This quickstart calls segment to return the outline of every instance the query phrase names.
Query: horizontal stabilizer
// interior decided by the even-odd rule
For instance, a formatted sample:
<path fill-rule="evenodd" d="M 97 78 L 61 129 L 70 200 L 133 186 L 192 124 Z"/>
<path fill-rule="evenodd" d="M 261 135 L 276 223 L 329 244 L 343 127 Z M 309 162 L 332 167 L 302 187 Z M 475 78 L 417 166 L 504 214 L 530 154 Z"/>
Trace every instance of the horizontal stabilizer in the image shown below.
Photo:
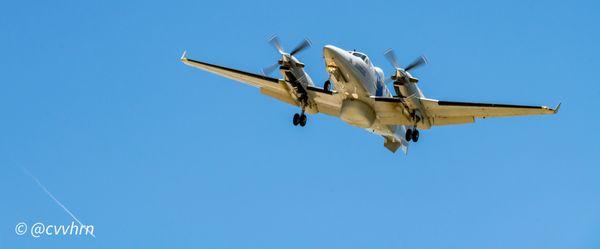
<path fill-rule="evenodd" d="M 392 152 L 396 153 L 395 152 L 399 149 L 397 148 L 401 148 L 405 154 L 407 154 L 408 146 L 408 141 L 407 141 L 403 139 L 399 140 L 393 137 L 389 136 L 383 136 L 385 140 L 384 141 L 384 147 L 385 147 Z"/>

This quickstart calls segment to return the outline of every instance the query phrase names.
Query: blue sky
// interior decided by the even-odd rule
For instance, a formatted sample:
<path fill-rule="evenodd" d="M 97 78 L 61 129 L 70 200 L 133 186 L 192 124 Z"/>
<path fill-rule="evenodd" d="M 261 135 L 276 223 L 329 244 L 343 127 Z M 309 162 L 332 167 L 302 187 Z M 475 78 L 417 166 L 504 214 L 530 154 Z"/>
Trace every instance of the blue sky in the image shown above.
<path fill-rule="evenodd" d="M 11 1 L 0 4 L 0 57 L 1 171 L 0 180 L 0 248 L 473 248 L 600 248 L 600 185 L 598 115 L 600 84 L 597 73 L 600 66 L 598 1 L 375 1 L 301 2 L 261 1 L 217 2 L 128 1 Z M 540 105 L 564 104 L 559 115 L 481 120 L 472 125 L 439 127 L 421 133 L 420 142 L 411 146 L 408 156 L 388 153 L 381 138 L 324 115 L 311 116 L 305 129 L 290 125 L 295 108 L 260 95 L 256 89 L 180 64 L 179 54 L 186 49 L 192 58 L 255 72 L 279 59 L 275 51 L 265 42 L 271 34 L 278 34 L 288 50 L 305 37 L 312 39 L 313 47 L 299 56 L 314 80 L 320 84 L 326 79 L 321 47 L 328 44 L 364 52 L 389 75 L 392 69 L 384 59 L 383 52 L 392 46 L 404 64 L 424 53 L 431 63 L 414 71 L 426 96 L 445 100 Z M 45 237 L 17 236 L 13 230 L 17 223 L 69 224 L 73 219 L 51 200 L 19 167 L 25 167 L 83 222 L 94 225 L 96 237 Z"/>

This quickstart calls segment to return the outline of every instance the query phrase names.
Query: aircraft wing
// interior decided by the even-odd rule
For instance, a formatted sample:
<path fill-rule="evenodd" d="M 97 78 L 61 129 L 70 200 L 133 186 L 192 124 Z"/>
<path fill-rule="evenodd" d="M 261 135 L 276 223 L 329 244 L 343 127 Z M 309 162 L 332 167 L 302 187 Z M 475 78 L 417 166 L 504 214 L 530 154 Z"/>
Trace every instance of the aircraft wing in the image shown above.
<path fill-rule="evenodd" d="M 535 106 L 521 105 L 501 104 L 483 103 L 463 102 L 445 101 L 421 98 L 420 100 L 428 116 L 434 119 L 433 125 L 442 125 L 468 123 L 473 123 L 475 118 L 502 117 L 531 115 L 554 114 L 558 112 L 560 104 L 555 108 L 549 108 L 545 106 Z"/>
<path fill-rule="evenodd" d="M 194 67 L 234 80 L 259 88 L 261 93 L 279 100 L 286 103 L 296 106 L 300 106 L 300 102 L 293 96 L 284 80 L 282 80 L 261 75 L 230 68 L 190 59 L 186 57 L 185 51 L 180 60 L 186 65 Z M 308 87 L 309 96 L 313 99 L 317 106 L 318 111 L 329 115 L 338 116 L 341 104 L 341 100 L 333 92 L 312 86 Z"/>
<path fill-rule="evenodd" d="M 277 79 L 265 76 L 234 69 L 199 61 L 194 60 L 186 58 L 184 53 L 181 60 L 184 64 L 204 70 L 215 74 L 260 88 L 276 89 L 278 88 L 279 80 Z"/>
<path fill-rule="evenodd" d="M 338 117 L 340 113 L 342 103 L 342 99 L 340 95 L 335 92 L 327 90 L 313 86 L 308 86 L 307 89 L 310 97 L 316 104 L 319 112 L 322 113 L 333 116 Z"/>
<path fill-rule="evenodd" d="M 409 118 L 409 114 L 407 110 L 407 107 L 404 103 L 400 98 L 384 97 L 377 97 L 373 96 L 371 97 L 374 101 L 373 107 L 376 113 L 377 117 L 382 124 L 389 125 L 413 125 Z"/>
<path fill-rule="evenodd" d="M 545 106 L 532 106 L 520 105 L 500 104 L 482 103 L 464 102 L 444 101 L 431 99 L 421 98 L 420 101 L 427 115 L 431 120 L 433 126 L 457 124 L 473 123 L 476 118 L 501 117 L 552 114 L 557 113 L 560 107 L 560 103 L 556 108 L 549 108 Z M 408 108 L 404 103 L 402 99 L 385 97 L 372 97 L 375 101 L 374 108 L 381 123 L 389 125 L 412 125 L 408 113 Z"/>

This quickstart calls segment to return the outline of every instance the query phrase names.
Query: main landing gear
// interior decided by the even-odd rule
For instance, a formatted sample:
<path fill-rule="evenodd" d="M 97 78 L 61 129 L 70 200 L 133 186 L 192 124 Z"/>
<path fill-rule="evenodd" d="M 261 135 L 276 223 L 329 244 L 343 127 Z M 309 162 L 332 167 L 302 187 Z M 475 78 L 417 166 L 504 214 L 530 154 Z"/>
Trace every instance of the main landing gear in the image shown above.
<path fill-rule="evenodd" d="M 293 117 L 293 125 L 295 126 L 299 125 L 302 127 L 304 127 L 305 126 L 307 121 L 307 117 L 305 114 L 305 109 L 308 104 L 308 99 L 306 95 L 302 95 L 300 98 L 301 106 L 301 113 L 295 113 Z"/>
<path fill-rule="evenodd" d="M 306 124 L 307 120 L 307 116 L 306 116 L 303 111 L 301 114 L 296 113 L 293 117 L 293 124 L 294 126 L 301 125 L 299 126 L 304 127 Z"/>
<path fill-rule="evenodd" d="M 417 142 L 419 138 L 419 132 L 415 127 L 414 131 L 413 129 L 407 129 L 405 136 L 405 138 L 407 141 L 411 141 L 412 140 L 413 142 Z"/>
<path fill-rule="evenodd" d="M 414 110 L 410 115 L 415 124 L 411 130 L 410 128 L 406 130 L 405 138 L 408 142 L 409 141 L 417 142 L 419 138 L 419 132 L 417 129 L 417 122 L 418 124 L 421 120 L 421 118 Z"/>

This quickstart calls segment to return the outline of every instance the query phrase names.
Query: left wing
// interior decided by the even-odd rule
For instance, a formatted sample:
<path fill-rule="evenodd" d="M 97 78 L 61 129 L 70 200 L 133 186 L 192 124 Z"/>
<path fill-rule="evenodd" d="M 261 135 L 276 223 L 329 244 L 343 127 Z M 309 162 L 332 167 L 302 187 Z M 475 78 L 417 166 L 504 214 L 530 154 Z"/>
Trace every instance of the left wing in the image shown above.
<path fill-rule="evenodd" d="M 241 82 L 255 87 L 262 88 L 266 88 L 276 90 L 280 88 L 278 79 L 234 69 L 212 64 L 204 62 L 193 60 L 186 57 L 185 51 L 181 58 L 181 60 L 184 64 L 204 70 L 221 76 Z"/>
<path fill-rule="evenodd" d="M 283 80 L 230 68 L 190 59 L 186 57 L 185 51 L 180 60 L 186 65 L 194 67 L 234 80 L 259 88 L 261 93 L 279 100 L 286 103 L 296 106 L 300 106 L 300 101 L 291 95 L 288 84 Z M 310 85 L 308 88 L 309 95 L 315 102 L 317 106 L 317 110 L 313 110 L 313 112 L 321 112 L 329 115 L 338 116 L 340 108 L 341 102 L 340 98 L 334 94 L 334 92 L 324 90 Z"/>
<path fill-rule="evenodd" d="M 186 58 L 186 54 L 185 51 L 181 58 L 181 60 L 184 64 L 204 70 L 218 75 L 244 83 L 256 87 L 260 88 L 260 92 L 265 95 L 272 97 L 286 103 L 293 105 L 298 106 L 298 101 L 290 95 L 285 84 L 278 79 L 230 68 L 199 61 Z"/>

